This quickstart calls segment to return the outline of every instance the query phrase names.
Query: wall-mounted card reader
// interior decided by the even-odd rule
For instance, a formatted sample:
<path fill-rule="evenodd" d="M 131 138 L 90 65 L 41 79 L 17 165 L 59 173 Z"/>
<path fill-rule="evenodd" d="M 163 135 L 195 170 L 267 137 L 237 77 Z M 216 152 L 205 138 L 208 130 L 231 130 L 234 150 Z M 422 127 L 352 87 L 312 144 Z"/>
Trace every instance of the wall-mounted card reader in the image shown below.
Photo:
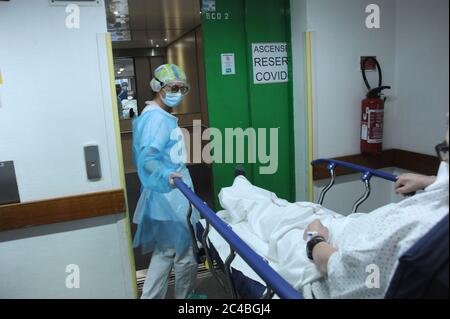
<path fill-rule="evenodd" d="M 96 181 L 100 180 L 102 176 L 101 169 L 99 151 L 99 149 L 97 145 L 89 145 L 91 146 L 86 146 L 84 147 L 85 157 L 87 176 L 90 181 Z"/>
<path fill-rule="evenodd" d="M 17 182 L 14 165 L 13 161 L 9 161 L 3 162 L 0 161 L 0 205 L 10 204 L 15 203 L 20 203 L 20 199 Z"/>

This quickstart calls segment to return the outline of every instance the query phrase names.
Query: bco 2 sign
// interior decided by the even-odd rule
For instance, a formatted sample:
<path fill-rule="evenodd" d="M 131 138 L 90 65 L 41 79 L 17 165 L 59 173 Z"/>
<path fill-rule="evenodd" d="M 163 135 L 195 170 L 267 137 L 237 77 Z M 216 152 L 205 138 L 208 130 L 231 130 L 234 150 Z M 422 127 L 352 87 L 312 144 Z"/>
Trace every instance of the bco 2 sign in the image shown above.
<path fill-rule="evenodd" d="M 254 84 L 283 83 L 288 81 L 288 67 L 289 63 L 288 56 L 288 43 L 254 43 L 252 46 L 252 58 L 254 77 Z"/>

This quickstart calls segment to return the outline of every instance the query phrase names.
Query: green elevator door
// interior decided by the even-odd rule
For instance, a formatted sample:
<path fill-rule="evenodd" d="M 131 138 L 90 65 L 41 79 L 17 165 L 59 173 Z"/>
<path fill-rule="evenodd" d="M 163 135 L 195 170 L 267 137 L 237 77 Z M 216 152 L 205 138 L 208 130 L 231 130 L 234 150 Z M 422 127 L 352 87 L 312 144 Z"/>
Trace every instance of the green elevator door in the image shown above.
<path fill-rule="evenodd" d="M 289 0 L 203 0 L 202 20 L 204 33 L 204 42 L 209 122 L 210 127 L 219 129 L 223 135 L 223 161 L 212 163 L 214 193 L 218 209 L 217 195 L 221 188 L 232 185 L 236 165 L 242 164 L 250 181 L 258 186 L 270 190 L 280 197 L 293 201 L 295 196 L 292 81 Z M 243 163 L 236 163 L 237 144 L 234 140 L 234 163 L 226 163 L 226 130 L 240 128 L 244 131 L 249 128 L 256 132 L 256 164 L 247 151 Z M 259 141 L 267 140 L 265 153 L 270 155 L 270 148 L 276 142 L 278 147 L 277 152 L 273 151 L 270 163 L 261 163 L 262 157 L 257 153 L 262 151 Z M 234 57 L 235 72 L 223 69 L 223 54 Z M 260 170 L 270 165 L 277 168 L 268 174 Z M 280 57 L 280 49 L 287 47 L 286 57 Z M 255 74 L 259 70 L 270 70 L 265 73 L 258 73 L 255 80 Z M 286 72 L 277 72 L 286 67 Z M 246 150 L 250 139 L 245 144 Z M 272 136 L 272 144 L 268 143 Z"/>

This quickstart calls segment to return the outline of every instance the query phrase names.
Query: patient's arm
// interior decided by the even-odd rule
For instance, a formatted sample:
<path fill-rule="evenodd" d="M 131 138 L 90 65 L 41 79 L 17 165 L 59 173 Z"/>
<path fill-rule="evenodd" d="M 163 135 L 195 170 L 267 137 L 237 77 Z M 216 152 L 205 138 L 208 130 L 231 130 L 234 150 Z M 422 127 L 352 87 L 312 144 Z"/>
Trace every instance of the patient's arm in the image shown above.
<path fill-rule="evenodd" d="M 322 242 L 315 246 L 313 252 L 313 260 L 319 270 L 322 274 L 327 275 L 328 273 L 328 263 L 329 259 L 333 254 L 337 252 L 337 249 L 325 242 Z"/>
<path fill-rule="evenodd" d="M 333 247 L 326 242 L 323 242 L 316 245 L 313 250 L 313 260 L 315 264 L 318 268 L 322 274 L 327 275 L 328 273 L 328 261 L 331 256 L 338 250 Z M 304 238 L 306 241 L 309 232 L 317 232 L 321 236 L 327 241 L 329 240 L 329 233 L 328 228 L 323 225 L 320 221 L 321 220 L 317 220 L 312 223 L 305 228 Z"/>
<path fill-rule="evenodd" d="M 396 183 L 395 187 L 398 194 L 404 194 L 402 195 L 413 193 L 426 188 L 432 184 L 436 181 L 436 176 L 428 176 L 416 174 L 404 174 L 399 177 Z"/>

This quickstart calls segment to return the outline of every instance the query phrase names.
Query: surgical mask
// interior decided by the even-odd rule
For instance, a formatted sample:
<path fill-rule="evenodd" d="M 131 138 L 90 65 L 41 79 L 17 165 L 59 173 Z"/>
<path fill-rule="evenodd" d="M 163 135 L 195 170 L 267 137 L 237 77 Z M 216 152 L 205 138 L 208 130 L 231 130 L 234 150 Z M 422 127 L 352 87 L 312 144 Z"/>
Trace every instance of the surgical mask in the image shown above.
<path fill-rule="evenodd" d="M 183 96 L 180 92 L 176 93 L 167 92 L 165 95 L 165 97 L 161 96 L 161 99 L 166 106 L 170 108 L 175 108 L 179 106 L 183 100 L 184 97 Z"/>

